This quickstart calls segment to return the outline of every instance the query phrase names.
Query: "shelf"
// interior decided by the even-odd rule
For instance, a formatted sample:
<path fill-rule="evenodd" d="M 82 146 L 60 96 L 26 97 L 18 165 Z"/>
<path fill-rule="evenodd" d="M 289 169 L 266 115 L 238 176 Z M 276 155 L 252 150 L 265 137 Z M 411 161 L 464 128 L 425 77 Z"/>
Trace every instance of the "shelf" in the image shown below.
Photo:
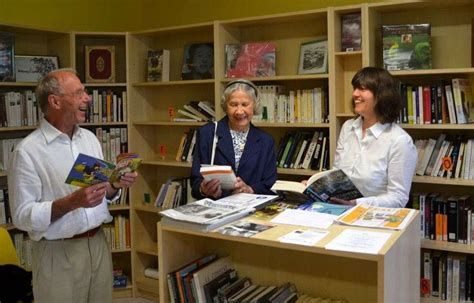
<path fill-rule="evenodd" d="M 343 57 L 352 56 L 362 56 L 362 51 L 350 51 L 344 52 L 340 51 L 342 52 L 335 52 L 335 56 L 345 56 Z"/>
<path fill-rule="evenodd" d="M 269 77 L 247 77 L 246 79 L 250 80 L 258 84 L 258 82 L 282 81 L 304 80 L 321 79 L 328 79 L 329 75 L 326 73 L 322 74 L 300 75 L 285 75 Z M 234 78 L 226 78 L 220 81 L 226 83 L 236 79 Z"/>
<path fill-rule="evenodd" d="M 274 128 L 272 127 L 279 128 L 329 128 L 329 123 L 279 123 L 259 122 L 254 122 L 256 123 L 252 123 L 257 127 L 266 128 Z"/>
<path fill-rule="evenodd" d="M 402 128 L 407 129 L 417 129 L 436 130 L 474 130 L 474 124 L 399 124 Z"/>
<path fill-rule="evenodd" d="M 137 252 L 146 254 L 158 257 L 158 250 L 157 243 L 155 243 L 152 245 L 148 245 L 141 243 L 139 248 L 137 243 L 135 250 Z"/>
<path fill-rule="evenodd" d="M 127 122 L 104 122 L 102 123 L 99 122 L 95 123 L 80 123 L 79 125 L 82 127 L 95 127 L 120 126 L 127 126 Z"/>
<path fill-rule="evenodd" d="M 185 126 L 183 127 L 190 126 L 197 126 L 195 127 L 201 126 L 207 123 L 208 122 L 180 122 L 162 121 L 136 121 L 131 123 L 134 125 L 141 126 Z"/>
<path fill-rule="evenodd" d="M 211 79 L 206 79 L 204 80 L 181 80 L 162 82 L 140 82 L 132 83 L 132 86 L 137 87 L 147 87 L 164 86 L 168 86 L 187 85 L 208 84 L 213 84 L 215 80 Z"/>
<path fill-rule="evenodd" d="M 128 205 L 109 205 L 108 207 L 109 211 L 114 211 L 125 210 L 129 210 L 130 208 L 130 206 Z"/>
<path fill-rule="evenodd" d="M 158 295 L 159 293 L 158 288 L 159 290 L 159 281 L 160 280 L 143 277 L 136 277 L 135 280 L 135 285 L 138 289 L 142 289 L 148 292 Z"/>
<path fill-rule="evenodd" d="M 87 87 L 95 87 L 99 88 L 104 87 L 126 87 L 127 85 L 127 83 L 84 83 L 84 86 Z"/>
<path fill-rule="evenodd" d="M 3 170 L 0 170 L 0 177 L 6 177 L 7 175 L 7 171 Z"/>
<path fill-rule="evenodd" d="M 278 174 L 287 175 L 293 175 L 310 176 L 315 175 L 313 174 L 320 172 L 315 170 L 300 169 L 282 168 L 277 168 L 277 172 Z"/>
<path fill-rule="evenodd" d="M 131 249 L 129 248 L 125 248 L 127 249 L 111 249 L 111 253 L 127 253 L 131 252 Z"/>
<path fill-rule="evenodd" d="M 354 118 L 356 115 L 353 113 L 339 113 L 335 115 L 337 116 L 335 117 L 340 118 Z"/>
<path fill-rule="evenodd" d="M 19 127 L 0 127 L 0 132 L 6 132 L 23 131 L 28 131 L 33 130 L 37 128 L 37 126 L 21 126 Z"/>
<path fill-rule="evenodd" d="M 37 83 L 35 82 L 0 82 L 0 87 L 28 87 L 35 88 L 37 85 Z"/>
<path fill-rule="evenodd" d="M 113 298 L 127 298 L 132 297 L 133 293 L 133 286 L 130 281 L 130 283 L 129 284 L 128 282 L 126 287 L 117 288 L 113 288 Z M 130 280 L 129 277 L 128 279 Z"/>
<path fill-rule="evenodd" d="M 448 179 L 448 178 L 437 177 L 425 176 L 414 176 L 412 181 L 413 183 L 434 184 L 446 185 L 461 186 L 474 186 L 474 180 L 468 180 L 452 178 Z"/>
<path fill-rule="evenodd" d="M 454 252 L 470 254 L 474 254 L 474 245 L 471 245 L 451 242 L 445 241 L 440 241 L 424 239 L 421 239 L 421 248 L 426 249 L 440 250 L 443 251 Z"/>
<path fill-rule="evenodd" d="M 146 160 L 142 161 L 142 166 L 143 164 L 150 165 L 165 166 L 178 167 L 191 168 L 192 164 L 191 162 L 185 162 L 177 161 L 173 159 L 174 160 Z"/>
<path fill-rule="evenodd" d="M 474 68 L 446 68 L 444 69 L 440 69 L 418 70 L 414 70 L 394 71 L 389 72 L 394 76 L 410 76 L 431 75 L 456 74 L 474 74 Z"/>
<path fill-rule="evenodd" d="M 135 205 L 132 207 L 136 210 L 145 212 L 149 212 L 158 214 L 158 212 L 162 211 L 162 208 L 155 207 L 150 204 L 150 206 L 144 205 L 145 204 L 141 204 L 139 205 Z"/>
<path fill-rule="evenodd" d="M 6 224 L 0 224 L 0 227 L 2 227 L 8 230 L 12 230 L 16 229 L 14 225 L 12 223 L 8 223 Z"/>

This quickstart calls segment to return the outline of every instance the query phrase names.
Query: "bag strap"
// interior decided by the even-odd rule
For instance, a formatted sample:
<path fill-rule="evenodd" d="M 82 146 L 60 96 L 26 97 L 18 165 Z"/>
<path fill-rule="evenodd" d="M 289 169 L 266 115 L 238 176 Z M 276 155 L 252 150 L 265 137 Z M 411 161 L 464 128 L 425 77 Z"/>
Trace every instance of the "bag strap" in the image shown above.
<path fill-rule="evenodd" d="M 215 152 L 217 143 L 218 142 L 217 131 L 217 125 L 218 125 L 217 121 L 214 121 L 215 126 L 214 133 L 212 149 L 210 165 L 214 165 Z"/>

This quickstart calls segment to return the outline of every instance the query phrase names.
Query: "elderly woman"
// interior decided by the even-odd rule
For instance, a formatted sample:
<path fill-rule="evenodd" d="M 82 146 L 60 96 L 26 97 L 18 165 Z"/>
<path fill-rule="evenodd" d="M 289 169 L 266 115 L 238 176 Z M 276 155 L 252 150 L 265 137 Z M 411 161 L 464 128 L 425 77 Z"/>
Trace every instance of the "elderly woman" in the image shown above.
<path fill-rule="evenodd" d="M 222 96 L 221 105 L 226 114 L 217 124 L 209 123 L 199 129 L 193 159 L 191 180 L 192 184 L 192 195 L 199 200 L 205 197 L 218 198 L 236 193 L 242 193 L 271 194 L 271 188 L 277 178 L 276 165 L 276 159 L 273 139 L 267 134 L 251 124 L 252 116 L 259 112 L 259 93 L 257 88 L 251 81 L 241 79 L 232 81 L 226 85 Z M 217 139 L 215 151 L 214 165 L 230 165 L 238 177 L 233 190 L 223 190 L 219 180 L 215 179 L 205 181 L 200 173 L 201 164 L 210 164 L 215 131 Z"/>

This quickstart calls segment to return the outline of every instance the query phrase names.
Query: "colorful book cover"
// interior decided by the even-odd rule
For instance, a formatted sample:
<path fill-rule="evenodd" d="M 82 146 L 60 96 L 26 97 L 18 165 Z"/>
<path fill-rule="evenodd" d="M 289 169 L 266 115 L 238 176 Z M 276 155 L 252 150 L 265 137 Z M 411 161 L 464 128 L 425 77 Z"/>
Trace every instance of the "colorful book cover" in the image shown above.
<path fill-rule="evenodd" d="M 252 42 L 254 43 L 234 44 L 226 45 L 225 48 L 226 64 L 225 69 L 226 77 L 229 78 L 256 77 L 270 77 L 276 75 L 275 69 L 276 57 L 276 44 L 272 42 Z"/>
<path fill-rule="evenodd" d="M 195 44 L 189 44 L 185 45 L 183 61 L 182 74 L 182 79 L 185 80 L 212 79 L 214 76 L 214 47 L 213 43 L 197 43 Z"/>
<path fill-rule="evenodd" d="M 346 52 L 351 51 L 357 51 L 361 50 L 361 36 L 362 38 L 361 29 L 361 13 L 353 13 L 351 14 L 346 14 L 341 17 L 341 50 Z"/>
<path fill-rule="evenodd" d="M 113 183 L 119 180 L 119 179 L 124 173 L 133 171 L 137 169 L 141 162 L 141 160 L 137 154 L 125 153 L 118 156 L 116 165 L 112 163 L 84 154 L 79 154 L 74 163 L 66 179 L 65 183 L 81 187 L 87 187 L 98 183 L 107 182 Z"/>
<path fill-rule="evenodd" d="M 345 205 L 333 204 L 321 202 L 315 202 L 309 201 L 301 205 L 297 208 L 303 210 L 312 211 L 334 215 L 340 215 L 352 207 L 353 206 Z"/>
<path fill-rule="evenodd" d="M 397 70 L 432 69 L 431 38 L 431 29 L 430 24 L 405 24 L 401 25 L 382 25 L 383 57 L 384 68 L 390 71 Z"/>

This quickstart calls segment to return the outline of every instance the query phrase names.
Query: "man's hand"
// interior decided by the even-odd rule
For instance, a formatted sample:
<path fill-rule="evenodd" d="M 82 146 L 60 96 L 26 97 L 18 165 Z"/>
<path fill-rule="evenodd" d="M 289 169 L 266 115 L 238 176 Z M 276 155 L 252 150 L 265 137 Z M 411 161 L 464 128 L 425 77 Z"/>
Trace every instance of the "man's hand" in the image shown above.
<path fill-rule="evenodd" d="M 118 189 L 123 188 L 131 187 L 135 182 L 138 176 L 138 172 L 127 172 L 121 176 L 118 182 L 113 182 L 115 183 L 111 185 L 113 186 L 108 186 L 107 191 L 107 197 L 110 198 L 114 197 L 117 192 Z"/>
<path fill-rule="evenodd" d="M 102 183 L 96 184 L 89 187 L 79 189 L 75 191 L 69 195 L 63 198 L 53 201 L 52 205 L 51 218 L 51 222 L 55 221 L 69 212 L 75 209 L 83 207 L 84 208 L 89 208 L 94 207 L 100 204 L 106 194 L 108 186 L 107 181 Z"/>
<path fill-rule="evenodd" d="M 329 200 L 332 204 L 348 205 L 353 206 L 357 205 L 355 200 L 346 200 L 333 197 L 329 198 Z"/>

